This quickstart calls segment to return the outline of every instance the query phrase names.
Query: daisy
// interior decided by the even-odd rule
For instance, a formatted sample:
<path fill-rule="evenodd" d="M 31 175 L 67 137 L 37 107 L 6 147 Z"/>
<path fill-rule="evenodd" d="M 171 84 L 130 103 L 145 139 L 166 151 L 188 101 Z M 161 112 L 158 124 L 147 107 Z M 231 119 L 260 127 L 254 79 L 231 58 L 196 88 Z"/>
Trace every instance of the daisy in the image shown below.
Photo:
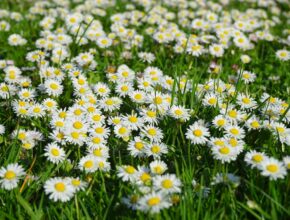
<path fill-rule="evenodd" d="M 197 122 L 196 122 L 190 126 L 189 127 L 187 130 L 186 135 L 187 139 L 191 141 L 191 143 L 196 144 L 205 144 L 207 140 L 208 142 L 208 136 L 209 138 L 210 134 L 207 128 L 206 127 L 202 125 Z"/>
<path fill-rule="evenodd" d="M 214 126 L 214 127 L 219 128 L 225 128 L 229 123 L 229 122 L 225 116 L 223 115 L 219 115 L 215 117 L 212 122 Z"/>
<path fill-rule="evenodd" d="M 37 117 L 35 118 L 42 117 L 45 115 L 45 110 L 42 104 L 40 104 L 36 103 L 29 107 L 29 110 L 28 110 L 32 117 Z"/>
<path fill-rule="evenodd" d="M 258 152 L 254 150 L 250 150 L 252 151 L 247 152 L 244 159 L 246 163 L 252 167 L 252 168 L 256 168 L 260 167 L 262 162 L 268 159 L 268 155 L 267 157 L 266 154 L 262 152 Z"/>
<path fill-rule="evenodd" d="M 52 144 L 48 144 L 45 148 L 45 152 L 44 157 L 45 155 L 48 159 L 50 161 L 55 164 L 57 164 L 64 161 L 66 155 L 64 150 L 55 143 L 50 143 Z"/>
<path fill-rule="evenodd" d="M 79 169 L 82 170 L 83 170 L 88 173 L 92 173 L 96 171 L 98 168 L 97 159 L 92 155 L 89 155 L 82 157 L 79 162 Z"/>
<path fill-rule="evenodd" d="M 238 103 L 241 107 L 241 109 L 251 109 L 257 105 L 257 102 L 252 98 L 248 95 L 243 94 L 239 93 L 237 97 L 237 105 Z"/>
<path fill-rule="evenodd" d="M 136 176 L 136 183 L 139 185 L 143 186 L 147 186 L 151 185 L 151 183 L 152 177 L 150 173 L 150 169 L 146 168 L 148 167 L 142 166 L 138 166 L 138 168 Z"/>
<path fill-rule="evenodd" d="M 210 54 L 216 57 L 222 57 L 224 53 L 224 49 L 222 45 L 218 44 L 212 44 L 209 48 L 209 50 Z"/>
<path fill-rule="evenodd" d="M 141 157 L 145 155 L 145 150 L 146 142 L 144 141 L 138 136 L 136 137 L 135 135 L 134 140 L 131 140 L 128 144 L 128 149 L 130 153 L 133 157 Z"/>
<path fill-rule="evenodd" d="M 249 128 L 247 129 L 254 130 L 261 129 L 263 126 L 262 122 L 254 116 L 252 117 L 246 121 L 246 126 Z"/>
<path fill-rule="evenodd" d="M 202 99 L 204 105 L 207 106 L 215 107 L 219 105 L 221 101 L 218 94 L 211 93 L 207 93 L 203 99 L 203 101 Z"/>
<path fill-rule="evenodd" d="M 80 178 L 78 177 L 75 178 L 69 177 L 68 178 L 72 186 L 74 187 L 75 191 L 75 192 L 82 191 L 87 187 L 88 183 L 84 181 L 80 180 Z"/>
<path fill-rule="evenodd" d="M 136 90 L 134 91 L 133 91 L 129 94 L 128 94 L 133 102 L 140 104 L 143 104 L 145 102 L 146 94 L 146 93 L 140 90 Z"/>
<path fill-rule="evenodd" d="M 204 49 L 202 45 L 196 44 L 192 44 L 194 45 L 188 45 L 187 50 L 187 52 L 193 56 L 196 56 L 197 57 L 204 53 Z"/>
<path fill-rule="evenodd" d="M 271 180 L 275 180 L 279 178 L 283 179 L 287 174 L 287 171 L 283 163 L 274 158 L 268 158 L 264 160 L 258 168 L 261 170 L 263 176 L 268 176 Z"/>
<path fill-rule="evenodd" d="M 151 173 L 157 175 L 162 175 L 168 168 L 165 162 L 164 162 L 160 160 L 154 160 L 156 161 L 152 161 L 149 165 Z"/>
<path fill-rule="evenodd" d="M 288 50 L 282 49 L 284 50 L 279 50 L 276 52 L 276 56 L 279 60 L 284 61 L 288 61 L 290 58 L 290 52 Z"/>
<path fill-rule="evenodd" d="M 55 178 L 51 178 L 45 182 L 44 187 L 46 195 L 47 194 L 49 194 L 49 198 L 55 202 L 57 201 L 66 202 L 70 200 L 73 197 L 76 190 L 75 189 L 72 185 L 70 180 L 68 178 L 54 177 Z"/>
<path fill-rule="evenodd" d="M 121 104 L 122 104 L 122 100 L 120 98 L 116 97 L 107 97 L 109 98 L 105 98 L 101 100 L 100 101 L 100 108 L 104 109 L 103 110 L 111 112 L 117 109 L 119 109 Z"/>
<path fill-rule="evenodd" d="M 105 125 L 97 124 L 97 125 L 92 127 L 90 131 L 91 135 L 99 137 L 106 138 L 110 135 L 110 132 L 109 127 L 108 129 Z"/>
<path fill-rule="evenodd" d="M 119 94 L 120 97 L 124 97 L 132 93 L 133 89 L 134 91 L 132 84 L 130 83 L 124 82 L 126 83 L 118 83 L 115 89 L 116 93 Z"/>
<path fill-rule="evenodd" d="M 243 63 L 246 64 L 250 62 L 251 61 L 251 57 L 247 55 L 241 55 L 241 58 L 240 58 Z"/>
<path fill-rule="evenodd" d="M 98 82 L 98 83 L 94 85 L 94 90 L 96 94 L 102 97 L 106 97 L 110 94 L 110 90 L 107 84 L 100 82 Z"/>
<path fill-rule="evenodd" d="M 129 140 L 129 136 L 131 135 L 131 130 L 128 126 L 121 124 L 119 124 L 114 127 L 114 132 L 117 137 L 122 138 L 125 140 Z"/>
<path fill-rule="evenodd" d="M 139 51 L 138 56 L 143 62 L 146 62 L 150 64 L 151 63 L 156 59 L 155 55 L 152 53 L 144 52 L 140 52 Z"/>
<path fill-rule="evenodd" d="M 257 76 L 253 73 L 248 71 L 243 71 L 239 74 L 241 74 L 241 79 L 247 84 L 248 84 L 255 81 L 256 77 Z"/>
<path fill-rule="evenodd" d="M 165 208 L 167 208 L 171 206 L 171 204 L 168 199 L 168 198 L 163 195 L 162 193 L 158 192 L 159 193 L 154 192 L 141 197 L 140 200 L 138 202 L 137 209 L 145 212 L 156 213 Z"/>
<path fill-rule="evenodd" d="M 236 160 L 237 155 L 237 151 L 233 148 L 229 146 L 225 145 L 226 146 L 219 147 L 215 147 L 211 148 L 212 152 L 213 155 L 215 159 L 219 160 L 223 163 L 232 161 Z"/>
<path fill-rule="evenodd" d="M 102 145 L 97 147 L 91 148 L 87 152 L 93 156 L 98 157 L 96 158 L 101 158 L 105 159 L 109 158 L 109 151 L 108 147 L 104 146 L 106 145 Z"/>
<path fill-rule="evenodd" d="M 4 167 L 3 166 L 0 170 L 0 182 L 1 188 L 3 188 L 7 190 L 11 190 L 17 187 L 20 178 L 22 178 L 25 174 L 25 172 L 22 166 L 15 163 L 13 164 L 8 164 L 6 168 Z"/>
<path fill-rule="evenodd" d="M 138 195 L 136 194 L 132 194 L 134 195 L 131 195 L 127 197 L 123 197 L 121 200 L 127 207 L 133 209 L 131 210 L 136 210 L 137 208 L 137 203 L 139 199 Z"/>
<path fill-rule="evenodd" d="M 188 121 L 190 118 L 189 110 L 183 107 L 184 106 L 178 106 L 174 105 L 170 108 L 169 113 L 169 115 L 174 118 L 183 122 Z"/>
<path fill-rule="evenodd" d="M 163 143 L 149 143 L 151 144 L 147 144 L 144 151 L 147 155 L 148 156 L 153 156 L 153 158 L 161 158 L 159 157 L 163 154 L 166 154 L 168 151 L 168 147 Z"/>
<path fill-rule="evenodd" d="M 117 169 L 117 176 L 123 180 L 121 181 L 134 181 L 136 177 L 135 176 L 137 173 L 137 171 L 133 166 L 129 165 L 122 165 L 124 166 L 119 166 Z"/>
<path fill-rule="evenodd" d="M 240 121 L 241 121 L 243 115 L 241 111 L 238 110 L 233 107 L 229 106 L 231 107 L 225 108 L 224 107 L 221 111 L 221 113 L 225 115 L 229 121 L 233 122 Z"/>
<path fill-rule="evenodd" d="M 99 37 L 97 40 L 97 45 L 101 48 L 107 48 L 111 46 L 112 44 L 112 40 L 110 38 L 106 37 Z"/>
<path fill-rule="evenodd" d="M 156 110 L 146 109 L 141 109 L 140 115 L 142 116 L 143 121 L 151 124 L 157 124 L 158 121 L 157 114 Z"/>
<path fill-rule="evenodd" d="M 148 125 L 146 126 L 144 126 L 141 131 L 142 131 L 142 135 L 143 135 L 148 138 L 152 141 L 157 141 L 155 142 L 161 141 L 163 137 L 163 133 L 162 133 L 161 129 L 158 128 L 154 126 Z"/>
<path fill-rule="evenodd" d="M 245 133 L 244 129 L 236 125 L 229 125 L 225 127 L 226 134 L 231 137 L 234 137 L 238 139 L 242 139 L 245 135 Z"/>
<path fill-rule="evenodd" d="M 244 36 L 237 36 L 239 37 L 235 37 L 234 40 L 233 39 L 235 45 L 240 48 L 244 50 L 248 49 L 250 47 L 250 43 L 249 39 Z"/>
<path fill-rule="evenodd" d="M 180 193 L 181 191 L 181 181 L 177 178 L 175 174 L 164 174 L 166 175 L 158 176 L 154 177 L 153 179 L 153 183 L 154 187 L 155 187 L 165 193 Z"/>

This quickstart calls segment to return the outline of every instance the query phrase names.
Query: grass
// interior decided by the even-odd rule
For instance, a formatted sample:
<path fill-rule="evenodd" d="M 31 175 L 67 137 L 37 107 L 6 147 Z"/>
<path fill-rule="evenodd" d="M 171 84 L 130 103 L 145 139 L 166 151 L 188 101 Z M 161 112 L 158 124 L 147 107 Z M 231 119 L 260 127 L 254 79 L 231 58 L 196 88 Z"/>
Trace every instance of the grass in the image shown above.
<path fill-rule="evenodd" d="M 164 45 L 158 44 L 144 32 L 148 24 L 136 27 L 137 32 L 145 36 L 142 48 L 133 47 L 130 51 L 133 59 L 127 60 L 120 55 L 125 50 L 123 42 L 110 48 L 114 56 L 105 56 L 105 49 L 101 49 L 91 42 L 81 47 L 75 36 L 72 36 L 74 40 L 69 46 L 72 58 L 91 48 L 97 49 L 94 58 L 98 64 L 95 70 L 84 71 L 90 84 L 107 81 L 105 71 L 110 66 L 118 66 L 125 63 L 136 72 L 142 71 L 149 65 L 140 61 L 137 55 L 140 51 L 153 52 L 157 59 L 150 65 L 158 67 L 166 74 L 174 78 L 172 99 L 194 112 L 189 122 L 181 123 L 169 117 L 165 117 L 159 125 L 164 134 L 164 141 L 168 146 L 170 152 L 161 158 L 168 166 L 169 173 L 176 173 L 183 183 L 182 191 L 172 207 L 155 214 L 146 213 L 129 209 L 121 201 L 123 197 L 133 192 L 134 188 L 117 177 L 116 166 L 123 164 L 139 165 L 149 163 L 150 158 L 136 159 L 129 155 L 126 142 L 111 135 L 108 140 L 111 169 L 108 173 L 98 172 L 87 174 L 76 169 L 78 162 L 86 149 L 70 144 L 65 145 L 67 159 L 72 159 L 72 163 L 66 162 L 55 165 L 46 160 L 43 149 L 48 142 L 51 129 L 48 125 L 50 120 L 48 115 L 40 119 L 18 117 L 12 109 L 11 104 L 14 98 L 0 100 L 0 123 L 6 127 L 5 135 L 0 136 L 0 163 L 1 167 L 14 162 L 22 163 L 27 173 L 36 176 L 37 180 L 21 180 L 17 187 L 11 191 L 0 189 L 0 219 L 191 219 L 289 219 L 290 213 L 289 195 L 290 187 L 289 176 L 273 181 L 261 175 L 257 169 L 250 169 L 243 160 L 245 153 L 252 148 L 280 159 L 289 154 L 289 146 L 282 145 L 269 130 L 247 132 L 245 139 L 245 149 L 234 162 L 223 164 L 212 157 L 209 147 L 191 144 L 185 136 L 186 130 L 195 120 L 202 119 L 209 123 L 220 111 L 215 108 L 205 108 L 202 104 L 202 100 L 194 94 L 199 84 L 211 78 L 219 78 L 228 83 L 228 76 L 236 74 L 232 67 L 233 63 L 255 73 L 257 77 L 254 83 L 247 85 L 238 80 L 235 93 L 246 92 L 259 99 L 264 91 L 289 103 L 290 91 L 289 62 L 282 62 L 275 57 L 275 52 L 281 48 L 281 43 L 262 40 L 255 44 L 255 48 L 246 52 L 252 58 L 251 63 L 244 65 L 239 58 L 244 52 L 232 44 L 221 59 L 208 55 L 195 58 L 185 53 L 176 55 L 171 44 Z M 26 53 L 35 49 L 35 40 L 39 38 L 41 16 L 37 15 L 33 22 L 25 18 L 18 22 L 8 18 L 11 28 L 8 32 L 0 31 L 0 59 L 13 60 L 17 67 L 36 67 L 35 70 L 22 72 L 32 79 L 33 86 L 37 87 L 41 81 L 36 65 L 25 59 Z M 90 183 L 85 190 L 77 193 L 68 203 L 52 202 L 44 192 L 43 185 L 47 179 L 55 176 L 77 176 Z M 12 132 L 21 128 L 36 129 L 44 135 L 45 141 L 39 142 L 35 148 L 28 150 L 21 148 L 19 140 L 10 136 Z M 2 0 L 0 5 L 2 9 L 19 12 L 24 16 L 30 15 L 28 10 L 34 2 Z M 126 10 L 122 1 L 117 1 L 116 5 L 106 8 L 107 15 L 103 17 L 95 17 L 103 23 L 105 31 L 109 33 L 111 22 L 109 16 Z M 56 99 L 62 107 L 70 107 L 74 101 L 72 84 L 67 77 L 64 83 L 64 94 Z M 234 185 L 229 181 L 216 185 L 210 185 L 216 173 L 233 173 L 241 178 L 240 185 Z M 29 40 L 25 46 L 13 47 L 8 44 L 7 37 L 15 32 Z M 280 24 L 270 29 L 275 36 L 281 36 L 286 27 L 283 23 L 287 19 L 282 12 L 278 15 L 281 20 Z M 185 73 L 193 88 L 191 93 L 181 89 L 177 86 Z M 129 113 L 138 107 L 126 97 L 119 113 Z M 209 74 L 207 70 L 213 60 L 222 66 L 222 71 L 219 75 Z M 232 0 L 227 10 L 235 8 L 243 11 L 252 6 Z M 283 13 L 289 11 L 289 4 L 278 4 Z M 222 136 L 218 130 L 211 129 L 211 134 Z M 255 113 L 260 112 L 265 103 L 260 103 Z M 4 81 L 5 73 L 0 71 L 0 82 Z M 58 20 L 56 27 L 63 27 L 63 21 Z M 272 76 L 280 76 L 278 81 L 268 79 Z M 192 185 L 192 179 L 197 180 L 197 185 Z M 186 33 L 190 33 L 190 29 L 182 28 Z M 265 9 L 267 13 L 272 15 L 269 9 Z M 71 3 L 71 8 L 77 3 Z M 177 12 L 177 8 L 170 9 Z M 208 189 L 208 196 L 204 195 Z M 143 8 L 137 5 L 138 10 Z M 286 125 L 289 129 L 289 120 Z"/>

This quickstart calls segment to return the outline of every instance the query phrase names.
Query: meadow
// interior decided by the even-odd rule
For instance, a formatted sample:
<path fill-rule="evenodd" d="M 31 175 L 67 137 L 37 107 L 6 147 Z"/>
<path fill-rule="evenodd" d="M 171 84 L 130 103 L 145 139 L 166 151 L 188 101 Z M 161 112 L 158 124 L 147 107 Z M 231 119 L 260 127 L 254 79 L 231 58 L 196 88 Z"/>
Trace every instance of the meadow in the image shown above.
<path fill-rule="evenodd" d="M 214 0 L 51 0 L 0 0 L 0 219 L 191 219 L 270 219 L 290 219 L 289 180 L 290 152 L 290 0 L 246 0 L 242 1 Z"/>

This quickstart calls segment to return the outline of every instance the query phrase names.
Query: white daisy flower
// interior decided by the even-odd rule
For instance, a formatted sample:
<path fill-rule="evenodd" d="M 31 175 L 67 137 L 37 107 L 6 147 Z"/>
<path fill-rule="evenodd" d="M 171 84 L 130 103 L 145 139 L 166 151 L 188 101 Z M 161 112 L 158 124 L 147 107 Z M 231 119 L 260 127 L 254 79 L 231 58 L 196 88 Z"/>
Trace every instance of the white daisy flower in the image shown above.
<path fill-rule="evenodd" d="M 50 143 L 52 144 L 48 144 L 45 148 L 45 152 L 44 156 L 46 156 L 50 162 L 57 164 L 64 161 L 66 155 L 64 150 L 55 143 Z"/>
<path fill-rule="evenodd" d="M 121 181 L 131 181 L 131 182 L 135 180 L 136 178 L 137 171 L 134 166 L 128 165 L 122 165 L 117 168 L 117 176 L 123 180 Z"/>
<path fill-rule="evenodd" d="M 183 107 L 184 106 L 178 106 L 174 105 L 170 108 L 169 113 L 169 115 L 174 118 L 176 119 L 184 122 L 189 120 L 190 118 L 190 110 Z"/>
<path fill-rule="evenodd" d="M 209 138 L 210 134 L 208 130 L 205 126 L 202 125 L 197 122 L 196 122 L 188 128 L 186 134 L 187 139 L 191 141 L 191 143 L 196 144 L 205 144 L 208 140 L 208 136 Z"/>
<path fill-rule="evenodd" d="M 92 173 L 96 171 L 97 171 L 98 167 L 97 161 L 96 157 L 95 157 L 92 155 L 88 155 L 83 157 L 82 157 L 79 162 L 79 169 L 82 170 L 83 170 L 88 173 Z"/>
<path fill-rule="evenodd" d="M 266 156 L 266 154 L 262 152 L 254 151 L 256 150 L 252 150 L 248 152 L 247 152 L 244 159 L 246 163 L 252 167 L 252 168 L 256 168 L 260 167 L 262 162 L 266 160 L 268 160 L 268 156 Z"/>
<path fill-rule="evenodd" d="M 0 182 L 1 188 L 8 190 L 11 190 L 17 187 L 20 178 L 22 178 L 25 174 L 25 172 L 21 165 L 16 164 L 18 163 L 14 163 L 12 164 L 8 164 L 6 168 L 4 167 L 3 166 L 0 170 Z"/>
<path fill-rule="evenodd" d="M 149 165 L 151 173 L 156 175 L 160 175 L 164 173 L 168 168 L 165 162 L 164 162 L 160 160 L 154 160 L 156 161 L 152 161 Z"/>
<path fill-rule="evenodd" d="M 160 212 L 161 209 L 167 208 L 171 206 L 171 204 L 168 198 L 161 193 L 159 192 L 153 192 L 151 193 L 146 195 L 140 198 L 140 199 L 138 202 L 137 209 L 145 212 L 156 213 Z"/>
<path fill-rule="evenodd" d="M 181 191 L 181 181 L 177 178 L 175 174 L 164 174 L 166 175 L 158 176 L 154 177 L 153 179 L 153 183 L 154 187 L 155 187 L 165 193 L 180 193 Z"/>
<path fill-rule="evenodd" d="M 49 198 L 55 202 L 57 201 L 66 202 L 70 200 L 73 197 L 76 190 L 72 185 L 70 180 L 67 178 L 55 177 L 46 181 L 44 185 L 45 193 L 48 194 L 49 194 Z"/>
<path fill-rule="evenodd" d="M 63 90 L 63 87 L 60 82 L 57 81 L 52 79 L 49 79 L 45 81 L 44 86 L 46 90 L 46 91 L 49 95 L 56 96 L 56 97 L 62 94 Z"/>
<path fill-rule="evenodd" d="M 264 160 L 258 168 L 261 170 L 263 176 L 268 176 L 271 180 L 275 180 L 280 178 L 282 179 L 287 175 L 287 171 L 286 168 L 283 163 L 274 158 L 266 158 L 268 159 Z"/>

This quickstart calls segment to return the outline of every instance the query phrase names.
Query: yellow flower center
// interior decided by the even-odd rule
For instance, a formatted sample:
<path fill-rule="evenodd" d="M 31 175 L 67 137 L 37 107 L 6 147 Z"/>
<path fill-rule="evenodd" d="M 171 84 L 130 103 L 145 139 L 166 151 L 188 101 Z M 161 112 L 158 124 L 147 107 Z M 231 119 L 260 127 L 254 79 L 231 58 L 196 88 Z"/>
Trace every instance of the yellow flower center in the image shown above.
<path fill-rule="evenodd" d="M 141 94 L 137 94 L 133 97 L 137 100 L 138 100 L 142 99 L 142 95 Z"/>
<path fill-rule="evenodd" d="M 133 116 L 131 116 L 130 118 L 129 116 L 129 121 L 133 123 L 136 123 L 138 121 L 137 117 Z"/>
<path fill-rule="evenodd" d="M 255 121 L 254 120 L 251 124 L 252 127 L 255 128 L 261 127 L 260 126 L 259 122 Z"/>
<path fill-rule="evenodd" d="M 154 128 L 149 128 L 151 129 L 147 129 L 149 130 L 147 131 L 149 135 L 154 136 L 155 136 L 157 132 L 156 131 Z"/>
<path fill-rule="evenodd" d="M 181 116 L 183 113 L 180 109 L 177 109 L 177 111 L 176 109 L 174 113 L 178 116 Z"/>
<path fill-rule="evenodd" d="M 41 111 L 42 110 L 38 107 L 35 107 L 33 110 L 34 113 L 40 113 Z"/>
<path fill-rule="evenodd" d="M 101 138 L 97 137 L 94 137 L 92 140 L 93 143 L 95 144 L 99 144 L 101 142 Z"/>
<path fill-rule="evenodd" d="M 102 149 L 95 149 L 94 151 L 93 149 L 93 153 L 94 155 L 99 157 L 102 156 Z"/>
<path fill-rule="evenodd" d="M 60 154 L 58 149 L 54 148 L 51 149 L 51 154 L 54 156 L 59 156 L 59 154 Z"/>
<path fill-rule="evenodd" d="M 156 112 L 152 111 L 147 111 L 147 116 L 151 117 L 152 118 L 156 117 Z"/>
<path fill-rule="evenodd" d="M 217 101 L 216 98 L 210 98 L 208 101 L 209 104 L 211 105 L 215 105 Z"/>
<path fill-rule="evenodd" d="M 88 169 L 93 167 L 93 161 L 91 160 L 89 160 L 84 163 L 84 167 Z"/>
<path fill-rule="evenodd" d="M 219 149 L 219 152 L 222 154 L 229 154 L 230 153 L 230 149 L 227 147 L 223 147 Z"/>
<path fill-rule="evenodd" d="M 170 179 L 167 179 L 163 180 L 161 184 L 162 186 L 163 187 L 167 189 L 172 188 L 173 184 L 173 183 Z"/>
<path fill-rule="evenodd" d="M 271 165 L 267 165 L 266 168 L 269 172 L 274 173 L 276 173 L 279 169 L 279 167 L 275 164 L 269 164 Z"/>
<path fill-rule="evenodd" d="M 136 173 L 134 172 L 136 171 L 135 168 L 133 166 L 127 166 L 125 169 L 125 171 L 130 174 Z"/>
<path fill-rule="evenodd" d="M 136 142 L 135 144 L 135 148 L 139 150 L 142 150 L 144 146 L 145 145 L 141 142 Z"/>
<path fill-rule="evenodd" d="M 254 155 L 252 156 L 252 160 L 257 163 L 261 162 L 263 160 L 263 156 L 259 154 Z"/>
<path fill-rule="evenodd" d="M 160 96 L 156 96 L 158 97 L 154 98 L 154 103 L 158 105 L 162 104 L 163 100 Z"/>
<path fill-rule="evenodd" d="M 234 138 L 230 138 L 229 140 L 229 144 L 233 147 L 236 147 L 238 145 L 238 141 Z"/>
<path fill-rule="evenodd" d="M 145 182 L 151 179 L 151 177 L 148 173 L 144 172 L 140 177 L 141 181 L 144 182 Z"/>
<path fill-rule="evenodd" d="M 225 124 L 225 120 L 223 119 L 219 119 L 217 122 L 218 127 L 219 126 L 223 126 Z"/>
<path fill-rule="evenodd" d="M 114 104 L 113 100 L 111 99 L 109 99 L 105 101 L 106 105 L 109 105 L 110 106 Z"/>
<path fill-rule="evenodd" d="M 235 128 L 231 128 L 233 129 L 230 129 L 230 133 L 232 133 L 234 135 L 238 135 L 239 134 L 239 130 Z"/>
<path fill-rule="evenodd" d="M 77 121 L 73 123 L 73 127 L 76 129 L 80 129 L 83 128 L 83 123 L 79 121 Z"/>
<path fill-rule="evenodd" d="M 243 99 L 242 97 L 242 102 L 246 104 L 249 104 L 251 101 L 249 98 L 245 97 Z"/>
<path fill-rule="evenodd" d="M 76 179 L 73 179 L 71 182 L 73 186 L 79 186 L 81 184 L 80 180 Z"/>
<path fill-rule="evenodd" d="M 122 127 L 119 129 L 119 133 L 122 135 L 126 133 L 127 131 L 128 130 L 124 127 Z"/>
<path fill-rule="evenodd" d="M 71 136 L 75 139 L 78 139 L 79 137 L 79 133 L 77 132 L 71 132 Z"/>
<path fill-rule="evenodd" d="M 155 154 L 160 152 L 160 146 L 156 145 L 155 145 L 151 147 L 151 150 L 154 154 L 155 152 Z"/>
<path fill-rule="evenodd" d="M 55 189 L 59 192 L 64 192 L 66 188 L 65 184 L 61 182 L 59 182 L 54 185 Z"/>
<path fill-rule="evenodd" d="M 95 129 L 95 131 L 96 133 L 101 134 L 104 132 L 104 128 L 103 127 L 99 127 Z"/>
<path fill-rule="evenodd" d="M 50 86 L 51 89 L 56 90 L 58 89 L 58 85 L 55 83 L 51 83 Z"/>
<path fill-rule="evenodd" d="M 6 170 L 5 176 L 4 174 L 5 179 L 11 180 L 16 178 L 16 173 L 14 171 L 10 170 L 8 170 L 7 172 Z"/>
<path fill-rule="evenodd" d="M 77 108 L 74 112 L 74 114 L 78 116 L 82 114 L 82 110 L 78 109 Z"/>
<path fill-rule="evenodd" d="M 234 110 L 230 110 L 228 113 L 229 116 L 233 118 L 236 118 L 237 116 L 237 112 Z"/>
<path fill-rule="evenodd" d="M 203 132 L 199 129 L 197 129 L 193 131 L 193 135 L 195 135 L 197 137 L 201 137 L 203 134 Z"/>
<path fill-rule="evenodd" d="M 147 204 L 150 206 L 154 206 L 158 205 L 161 201 L 162 200 L 158 197 L 153 197 L 147 200 Z"/>

